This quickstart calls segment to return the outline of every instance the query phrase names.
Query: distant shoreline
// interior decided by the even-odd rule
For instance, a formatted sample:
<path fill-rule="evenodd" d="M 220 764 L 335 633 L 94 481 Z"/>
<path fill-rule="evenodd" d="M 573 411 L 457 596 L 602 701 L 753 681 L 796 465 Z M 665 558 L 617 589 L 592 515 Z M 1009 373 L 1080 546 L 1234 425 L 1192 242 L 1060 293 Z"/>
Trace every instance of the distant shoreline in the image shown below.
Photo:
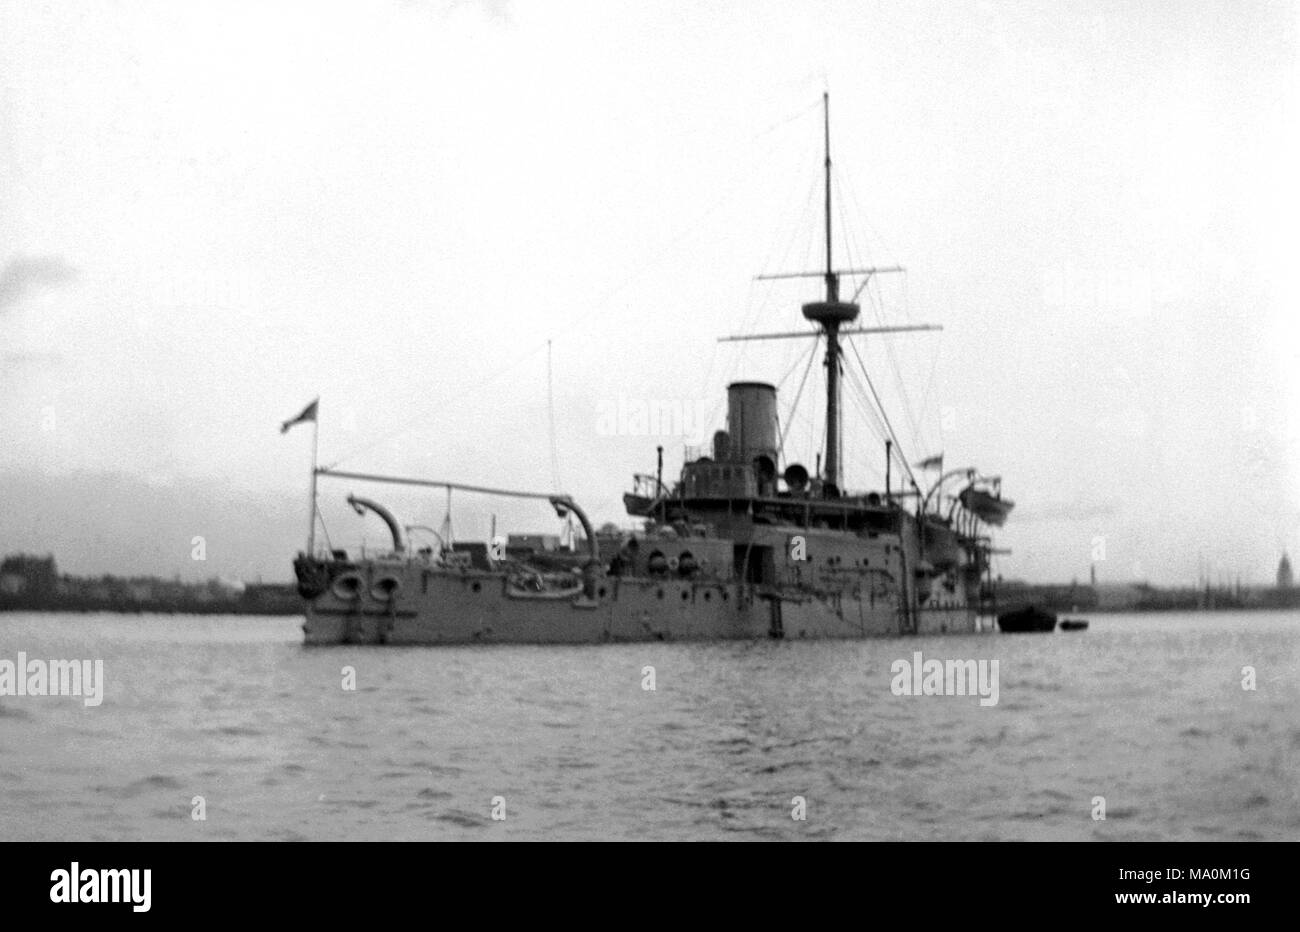
<path fill-rule="evenodd" d="M 998 583 L 994 590 L 994 602 L 998 612 L 1030 606 L 1035 606 L 1058 613 L 1134 613 L 1175 611 L 1188 612 L 1224 610 L 1259 610 L 1300 608 L 1300 587 L 1205 587 L 1163 588 L 1144 583 L 1094 585 L 1090 584 L 1034 584 L 1016 580 L 1006 580 Z"/>
<path fill-rule="evenodd" d="M 303 614 L 303 601 L 294 583 L 229 582 L 214 578 L 201 582 L 186 582 L 146 576 L 124 577 L 109 575 L 98 577 L 82 577 L 60 574 L 54 557 L 19 553 L 7 556 L 0 563 L 0 611 L 153 613 L 166 614 L 217 614 L 284 615 Z"/>
<path fill-rule="evenodd" d="M 278 604 L 201 603 L 187 605 L 132 604 L 128 605 L 98 604 L 65 605 L 61 604 L 13 604 L 7 601 L 0 601 L 0 613 L 90 614 L 103 613 L 128 615 L 134 614 L 182 615 L 291 616 L 304 614 L 304 602 L 295 596 L 297 600 L 294 605 Z"/>

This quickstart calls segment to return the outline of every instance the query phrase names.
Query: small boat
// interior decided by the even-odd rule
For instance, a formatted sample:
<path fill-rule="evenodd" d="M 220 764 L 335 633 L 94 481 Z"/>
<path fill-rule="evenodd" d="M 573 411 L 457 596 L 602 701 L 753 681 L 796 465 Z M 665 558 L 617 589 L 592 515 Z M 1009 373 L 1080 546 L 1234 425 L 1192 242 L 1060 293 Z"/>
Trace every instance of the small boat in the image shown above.
<path fill-rule="evenodd" d="M 1005 633 L 1036 632 L 1049 632 L 1055 630 L 1057 623 L 1057 616 L 1037 606 L 1029 606 L 1019 609 L 999 614 L 997 617 L 999 629 Z"/>
<path fill-rule="evenodd" d="M 970 486 L 959 495 L 962 506 L 988 524 L 998 527 L 1003 526 L 1015 503 L 1010 500 L 1002 498 L 1000 488 L 990 491 Z"/>
<path fill-rule="evenodd" d="M 583 584 L 581 578 L 577 578 L 572 574 L 565 574 L 529 572 L 508 576 L 505 593 L 507 597 L 516 599 L 553 600 L 570 600 L 583 593 Z"/>
<path fill-rule="evenodd" d="M 1089 623 L 1086 619 L 1072 619 L 1062 619 L 1059 624 L 1059 630 L 1066 631 L 1087 630 Z"/>

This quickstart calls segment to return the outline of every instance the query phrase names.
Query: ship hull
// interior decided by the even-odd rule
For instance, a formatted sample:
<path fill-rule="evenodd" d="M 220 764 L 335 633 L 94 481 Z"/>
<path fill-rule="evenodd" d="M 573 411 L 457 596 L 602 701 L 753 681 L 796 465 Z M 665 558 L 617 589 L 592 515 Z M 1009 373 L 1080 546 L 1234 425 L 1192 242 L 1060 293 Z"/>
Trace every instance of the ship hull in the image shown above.
<path fill-rule="evenodd" d="M 365 576 L 400 580 L 389 599 L 375 598 L 371 586 L 358 586 L 358 595 L 346 599 L 330 589 L 307 601 L 304 631 L 307 644 L 572 644 L 622 642 L 787 639 L 850 639 L 936 633 L 973 633 L 979 630 L 975 612 L 962 603 L 938 604 L 904 614 L 897 600 L 848 591 L 789 598 L 740 582 L 666 580 L 620 577 L 604 578 L 592 594 L 568 598 L 522 597 L 513 591 L 505 574 L 479 571 L 449 571 L 413 565 L 358 567 Z"/>

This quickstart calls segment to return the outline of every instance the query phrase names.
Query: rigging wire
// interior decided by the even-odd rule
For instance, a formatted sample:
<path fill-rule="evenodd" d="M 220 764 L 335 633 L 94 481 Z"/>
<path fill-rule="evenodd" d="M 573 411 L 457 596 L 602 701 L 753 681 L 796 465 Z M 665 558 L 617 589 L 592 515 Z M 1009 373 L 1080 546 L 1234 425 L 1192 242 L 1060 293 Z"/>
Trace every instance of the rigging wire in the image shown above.
<path fill-rule="evenodd" d="M 777 389 L 784 385 L 794 373 L 794 369 L 803 361 L 803 357 L 809 355 L 809 351 L 805 350 L 798 357 L 790 367 L 789 369 L 785 370 L 784 376 L 781 376 L 781 381 L 777 382 L 776 385 Z M 814 344 L 816 343 L 816 339 L 814 337 Z M 805 377 L 808 375 L 805 371 Z"/>
<path fill-rule="evenodd" d="M 856 345 L 850 341 L 855 356 L 858 360 L 865 380 L 885 424 L 893 441 L 895 451 L 914 486 L 919 487 L 908 458 L 904 454 L 895 431 L 889 419 L 888 414 L 881 403 L 877 392 Z"/>
<path fill-rule="evenodd" d="M 913 405 L 903 378 L 894 345 L 886 342 L 886 352 L 893 370 L 894 378 L 912 434 L 911 439 L 929 449 L 933 448 L 924 418 L 924 408 L 920 409 Z M 853 210 L 870 230 L 873 237 L 880 241 L 886 252 L 891 252 L 884 240 L 861 209 L 852 180 L 845 176 L 843 180 L 843 186 Z M 871 279 L 868 278 L 864 285 L 870 305 L 877 320 L 883 325 L 884 321 L 883 309 L 884 305 L 883 296 L 880 291 L 880 283 L 876 282 L 874 295 L 871 288 Z M 905 320 L 912 320 L 909 304 L 904 299 L 902 311 Z M 932 367 L 932 376 L 938 360 L 938 347 L 931 351 Z M 853 243 L 857 244 L 857 234 L 855 228 L 849 228 L 848 235 Z M 907 272 L 903 272 L 903 288 L 906 295 L 908 282 Z M 929 393 L 927 388 L 926 399 L 928 404 Z"/>
<path fill-rule="evenodd" d="M 553 486 L 554 490 L 558 493 L 562 488 L 559 469 L 555 423 L 554 395 L 553 390 L 552 349 L 550 340 L 547 340 L 547 400 L 550 442 L 550 452 Z"/>
<path fill-rule="evenodd" d="M 854 342 L 850 339 L 855 354 L 866 378 L 871 397 L 875 399 L 875 406 L 879 411 L 889 438 L 893 439 L 893 448 L 903 457 L 903 446 L 889 421 L 886 409 L 867 373 L 865 362 Z M 845 246 L 852 268 L 860 259 L 866 267 L 872 265 L 869 252 L 858 253 L 858 243 L 855 231 L 841 210 L 841 222 L 846 229 Z M 892 344 L 886 340 L 886 348 L 889 353 L 896 383 L 900 386 L 900 392 L 903 396 L 904 408 L 913 429 L 912 439 L 916 438 L 915 417 L 908 399 Z M 878 301 L 870 286 L 873 276 L 869 276 L 864 282 L 864 288 L 878 325 L 885 325 L 882 301 Z M 864 400 L 871 411 L 871 404 L 864 391 Z M 884 441 L 885 437 L 878 433 L 876 438 Z M 908 467 L 909 478 L 914 478 Z"/>
<path fill-rule="evenodd" d="M 781 238 L 773 237 L 768 253 L 759 269 L 760 274 L 768 273 L 778 265 L 783 266 L 800 238 L 812 224 L 810 220 L 814 207 L 817 185 L 814 177 L 804 198 L 798 222 L 788 225 L 789 235 Z M 747 332 L 767 311 L 771 304 L 776 282 L 751 278 L 746 299 L 747 310 L 741 320 L 738 332 Z M 724 385 L 730 382 L 733 376 L 745 362 L 750 348 L 747 344 L 740 344 L 738 353 L 729 354 L 729 360 L 722 372 L 722 381 Z M 710 414 L 710 422 L 718 423 L 726 401 L 724 393 L 717 393 Z M 718 348 L 716 341 L 710 356 L 709 370 L 701 394 L 708 389 Z M 796 199 L 792 196 L 781 213 L 782 223 L 777 227 L 785 226 L 785 221 L 795 208 Z M 761 298 L 755 303 L 755 292 L 761 290 Z M 780 248 L 779 260 L 774 266 L 773 259 L 776 255 Z M 784 239 L 784 248 L 779 247 Z M 798 189 L 791 187 L 792 193 Z"/>
<path fill-rule="evenodd" d="M 465 391 L 449 399 L 443 407 L 453 406 L 458 402 L 479 393 L 486 387 L 504 375 L 512 371 L 520 364 L 540 352 L 547 344 L 541 343 L 527 350 L 501 368 L 497 368 L 487 377 L 478 381 Z M 382 435 L 373 440 L 357 446 L 324 467 L 325 470 L 333 469 L 356 456 L 397 438 L 415 429 L 416 425 L 408 422 L 406 425 Z"/>
<path fill-rule="evenodd" d="M 851 388 L 859 394 L 852 397 L 860 404 L 866 426 L 875 440 L 882 444 L 889 438 L 888 431 L 878 412 L 873 408 L 868 391 L 862 383 L 856 371 L 849 367 L 845 367 L 846 378 Z"/>
<path fill-rule="evenodd" d="M 660 265 L 686 240 L 698 233 L 708 219 L 737 197 L 739 190 L 738 186 L 725 191 L 678 233 L 673 236 L 646 261 L 601 296 L 585 311 L 570 319 L 568 323 L 553 333 L 554 338 L 567 335 L 600 312 L 621 293 L 650 271 Z M 438 407 L 444 411 L 458 402 L 476 394 L 548 345 L 550 339 L 539 343 L 522 353 L 512 361 Z M 334 468 L 347 461 L 422 426 L 415 422 L 408 422 L 403 426 L 350 449 L 323 468 Z M 770 158 L 779 143 L 779 138 L 759 154 L 760 164 Z M 782 123 L 757 133 L 751 140 L 766 136 Z M 804 114 L 797 114 L 783 122 L 788 124 Z"/>
<path fill-rule="evenodd" d="M 812 248 L 812 238 L 806 231 L 815 224 L 810 222 L 815 215 L 817 179 L 813 178 L 808 188 L 798 222 L 790 227 L 790 234 L 781 253 L 779 262 L 774 264 L 770 261 L 775 249 L 770 253 L 759 270 L 759 274 L 768 274 L 776 270 L 783 270 L 790 254 L 801 237 L 805 238 L 805 263 Z M 777 287 L 777 281 L 770 280 L 762 280 L 762 298 L 758 305 L 754 307 L 742 318 L 740 332 L 747 332 L 766 313 L 770 306 Z M 751 293 L 759 283 L 759 279 L 751 279 L 750 287 Z M 742 358 L 747 347 L 741 346 Z"/>
<path fill-rule="evenodd" d="M 866 390 L 861 384 L 851 367 L 846 367 L 846 377 L 852 391 L 850 397 L 858 409 L 869 431 L 877 442 L 883 446 L 888 436 L 887 432 L 878 414 L 874 412 Z M 869 450 L 863 450 L 863 463 L 875 462 Z M 868 467 L 874 475 L 875 470 Z"/>
<path fill-rule="evenodd" d="M 317 509 L 315 514 L 316 520 L 318 520 L 325 537 L 327 547 L 331 552 L 334 549 L 330 535 L 324 519 L 324 515 Z"/>
<path fill-rule="evenodd" d="M 816 457 L 820 457 L 826 446 L 827 422 L 825 418 L 810 416 L 808 420 L 810 425 L 810 451 Z M 821 397 L 826 397 L 827 384 L 825 378 L 821 378 L 818 385 Z M 820 479 L 821 468 L 816 471 Z M 820 427 L 820 438 L 818 438 L 818 431 Z"/>
<path fill-rule="evenodd" d="M 928 410 L 936 379 L 940 354 L 942 345 L 941 341 L 936 341 L 936 346 L 931 355 L 931 369 L 922 398 L 921 407 L 922 412 Z M 926 456 L 931 455 L 936 447 L 932 444 L 928 443 L 923 431 L 921 439 L 925 444 Z M 941 452 L 944 447 L 944 438 L 942 432 L 942 419 L 939 423 L 939 439 L 938 448 Z"/>
<path fill-rule="evenodd" d="M 811 104 L 790 116 L 771 124 L 768 128 L 757 133 L 751 140 L 761 138 L 805 116 L 812 111 L 820 111 L 822 104 L 821 100 L 817 99 Z"/>
<path fill-rule="evenodd" d="M 787 459 L 784 452 L 786 434 L 793 419 L 814 361 L 817 355 L 816 351 L 820 344 L 820 339 L 818 335 L 812 341 L 811 349 L 808 355 L 808 362 L 791 405 L 778 437 L 778 450 L 783 458 Z"/>

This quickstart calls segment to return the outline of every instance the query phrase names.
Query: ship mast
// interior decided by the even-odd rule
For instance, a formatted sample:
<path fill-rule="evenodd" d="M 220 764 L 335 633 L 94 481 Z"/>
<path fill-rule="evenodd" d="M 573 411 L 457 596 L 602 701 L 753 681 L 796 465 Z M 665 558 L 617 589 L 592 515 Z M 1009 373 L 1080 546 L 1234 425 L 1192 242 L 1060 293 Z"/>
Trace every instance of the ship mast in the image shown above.
<path fill-rule="evenodd" d="M 825 238 L 826 252 L 825 284 L 826 292 L 825 300 L 815 314 L 809 314 L 810 304 L 804 307 L 804 316 L 821 324 L 826 335 L 826 364 L 827 378 L 825 482 L 833 493 L 839 490 L 840 476 L 840 367 L 839 326 L 842 321 L 851 321 L 858 316 L 857 305 L 841 305 L 838 299 L 838 277 L 833 268 L 832 198 L 829 116 L 829 93 L 823 92 L 824 127 Z"/>
<path fill-rule="evenodd" d="M 826 448 L 822 475 L 824 491 L 828 497 L 839 497 L 842 471 L 840 425 L 840 335 L 846 335 L 942 329 L 933 325 L 907 325 L 841 329 L 843 324 L 850 324 L 859 317 L 859 304 L 839 300 L 839 277 L 844 274 L 870 276 L 878 273 L 903 271 L 899 266 L 859 268 L 835 270 L 833 256 L 832 200 L 829 112 L 829 92 L 823 93 L 825 220 L 825 271 L 782 273 L 756 276 L 761 280 L 815 277 L 823 278 L 825 285 L 825 300 L 803 304 L 802 315 L 819 326 L 819 330 L 810 332 L 748 335 L 725 337 L 720 341 L 758 340 L 825 335 L 827 380 L 826 413 Z"/>
<path fill-rule="evenodd" d="M 838 300 L 838 278 L 833 270 L 832 235 L 832 202 L 830 140 L 829 119 L 829 93 L 824 91 L 823 98 L 824 126 L 824 167 L 825 189 L 825 242 L 826 260 L 825 281 L 827 302 Z"/>
<path fill-rule="evenodd" d="M 839 273 L 834 269 L 833 254 L 832 195 L 829 113 L 829 93 L 823 92 L 824 138 L 825 231 L 826 261 L 824 277 L 826 294 L 823 301 L 805 304 L 802 309 L 805 318 L 818 324 L 826 337 L 826 444 L 823 481 L 829 496 L 838 495 L 841 480 L 840 395 L 840 325 L 854 322 L 861 311 L 856 303 L 839 301 Z"/>

